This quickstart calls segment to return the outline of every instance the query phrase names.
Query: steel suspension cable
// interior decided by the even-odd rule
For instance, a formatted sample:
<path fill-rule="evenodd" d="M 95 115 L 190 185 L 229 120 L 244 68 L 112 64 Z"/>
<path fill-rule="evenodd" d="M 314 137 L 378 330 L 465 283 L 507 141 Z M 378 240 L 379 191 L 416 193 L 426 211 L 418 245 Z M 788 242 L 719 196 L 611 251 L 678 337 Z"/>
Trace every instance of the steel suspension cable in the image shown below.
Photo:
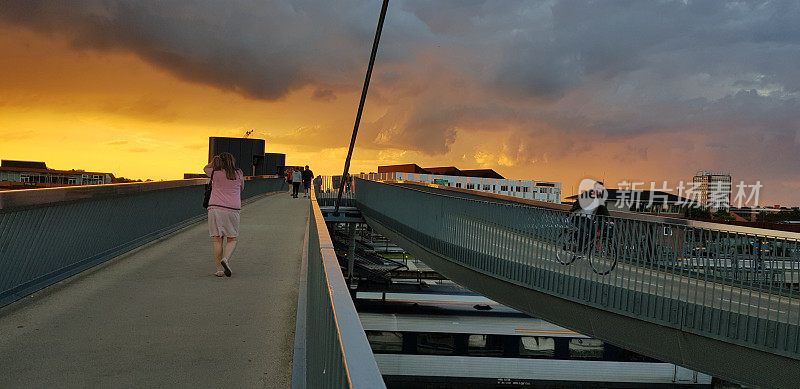
<path fill-rule="evenodd" d="M 359 104 L 347 156 L 345 162 L 344 168 L 339 187 L 334 213 L 338 213 L 345 185 L 348 179 L 349 169 L 355 142 L 360 123 L 361 118 L 371 76 L 376 56 L 378 46 L 383 26 L 388 5 L 388 0 L 383 0 L 382 7 L 375 35 L 370 58 Z"/>

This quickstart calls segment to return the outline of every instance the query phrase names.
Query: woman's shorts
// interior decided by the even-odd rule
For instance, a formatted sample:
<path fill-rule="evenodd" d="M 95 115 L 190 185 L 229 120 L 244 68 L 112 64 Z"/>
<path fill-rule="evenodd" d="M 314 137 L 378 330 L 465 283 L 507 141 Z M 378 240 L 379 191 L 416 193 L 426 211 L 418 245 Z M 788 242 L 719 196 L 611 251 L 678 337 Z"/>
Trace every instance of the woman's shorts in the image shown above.
<path fill-rule="evenodd" d="M 208 208 L 208 224 L 210 236 L 238 237 L 239 226 L 240 222 L 240 216 L 239 212 L 235 211 L 224 210 L 216 208 Z"/>

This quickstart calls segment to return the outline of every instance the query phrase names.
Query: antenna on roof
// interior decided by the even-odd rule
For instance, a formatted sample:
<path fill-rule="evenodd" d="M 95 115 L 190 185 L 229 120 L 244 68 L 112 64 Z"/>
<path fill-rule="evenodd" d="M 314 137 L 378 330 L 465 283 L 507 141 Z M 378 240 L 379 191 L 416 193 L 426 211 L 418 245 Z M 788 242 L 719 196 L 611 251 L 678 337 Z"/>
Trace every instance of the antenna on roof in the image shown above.
<path fill-rule="evenodd" d="M 250 129 L 252 130 L 247 130 L 243 138 L 246 139 L 252 134 L 254 130 Z"/>

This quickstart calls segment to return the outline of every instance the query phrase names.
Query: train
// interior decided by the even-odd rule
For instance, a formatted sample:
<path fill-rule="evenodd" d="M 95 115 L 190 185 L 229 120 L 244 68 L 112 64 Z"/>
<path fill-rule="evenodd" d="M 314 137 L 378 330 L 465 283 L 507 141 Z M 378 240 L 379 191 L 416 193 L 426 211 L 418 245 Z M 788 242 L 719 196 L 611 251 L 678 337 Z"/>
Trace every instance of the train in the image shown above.
<path fill-rule="evenodd" d="M 650 358 L 583 335 L 490 301 L 476 300 L 464 295 L 426 297 L 389 295 L 384 300 L 358 299 L 356 303 L 361 322 L 388 388 L 443 388 L 622 387 L 626 388 L 647 387 L 712 387 L 712 376 Z"/>

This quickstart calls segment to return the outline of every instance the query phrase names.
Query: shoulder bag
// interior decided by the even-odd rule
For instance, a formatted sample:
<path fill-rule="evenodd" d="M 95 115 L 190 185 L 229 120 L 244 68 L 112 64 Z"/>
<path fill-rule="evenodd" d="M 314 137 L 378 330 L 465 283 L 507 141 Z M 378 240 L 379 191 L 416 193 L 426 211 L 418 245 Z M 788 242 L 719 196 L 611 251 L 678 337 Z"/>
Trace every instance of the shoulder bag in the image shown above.
<path fill-rule="evenodd" d="M 208 208 L 212 189 L 213 177 L 214 171 L 212 171 L 212 174 L 210 180 L 208 184 L 205 184 L 205 191 L 203 205 L 204 208 Z"/>

